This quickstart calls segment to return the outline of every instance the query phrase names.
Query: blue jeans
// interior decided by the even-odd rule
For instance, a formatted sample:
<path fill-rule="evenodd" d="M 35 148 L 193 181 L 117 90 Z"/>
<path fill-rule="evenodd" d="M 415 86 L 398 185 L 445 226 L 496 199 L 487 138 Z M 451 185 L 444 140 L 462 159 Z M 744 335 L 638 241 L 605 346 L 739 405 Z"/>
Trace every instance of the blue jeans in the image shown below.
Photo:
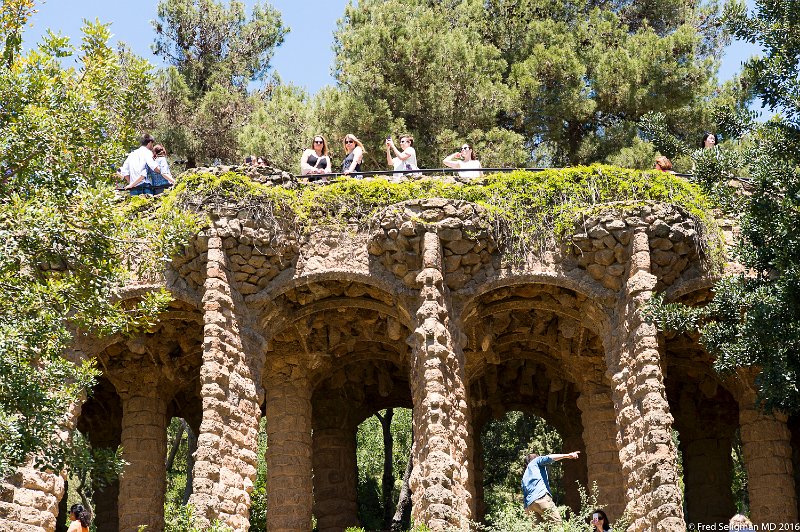
<path fill-rule="evenodd" d="M 145 194 L 149 194 L 153 195 L 154 191 L 152 185 L 148 183 L 142 183 L 129 190 L 130 195 L 133 196 Z"/>

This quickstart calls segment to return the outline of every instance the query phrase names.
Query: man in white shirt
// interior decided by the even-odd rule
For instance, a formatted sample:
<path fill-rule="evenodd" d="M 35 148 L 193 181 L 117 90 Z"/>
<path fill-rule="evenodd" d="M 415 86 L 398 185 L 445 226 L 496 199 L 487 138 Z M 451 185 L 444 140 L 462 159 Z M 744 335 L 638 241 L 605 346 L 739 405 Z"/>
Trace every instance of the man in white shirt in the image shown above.
<path fill-rule="evenodd" d="M 152 150 L 154 143 L 153 137 L 149 134 L 144 134 L 141 139 L 141 144 L 139 148 L 128 155 L 121 168 L 120 173 L 129 184 L 125 188 L 130 191 L 130 195 L 153 194 L 152 186 L 147 171 L 148 166 L 154 172 L 160 173 L 160 170 L 154 159 Z"/>

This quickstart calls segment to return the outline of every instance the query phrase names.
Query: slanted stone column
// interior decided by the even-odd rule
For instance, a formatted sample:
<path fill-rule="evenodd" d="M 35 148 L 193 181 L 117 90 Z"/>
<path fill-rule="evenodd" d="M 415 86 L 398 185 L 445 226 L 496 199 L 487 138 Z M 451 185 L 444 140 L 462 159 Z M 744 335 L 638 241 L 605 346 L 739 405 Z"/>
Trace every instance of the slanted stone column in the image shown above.
<path fill-rule="evenodd" d="M 0 482 L 0 530 L 6 531 L 33 532 L 50 532 L 55 529 L 58 512 L 59 501 L 64 495 L 65 483 L 63 477 L 54 473 L 40 472 L 30 465 L 17 470 L 14 475 Z"/>
<path fill-rule="evenodd" d="M 342 532 L 344 528 L 358 525 L 357 480 L 356 437 L 357 425 L 353 415 L 353 405 L 340 399 L 334 400 L 323 397 L 314 402 L 313 435 L 313 455 L 314 515 L 317 521 L 317 529 L 321 532 Z"/>
<path fill-rule="evenodd" d="M 583 426 L 583 441 L 585 445 L 589 487 L 595 482 L 598 489 L 598 499 L 605 507 L 609 515 L 621 516 L 625 508 L 625 484 L 616 441 L 617 431 L 614 407 L 610 394 L 610 389 L 588 384 L 582 391 L 577 401 Z"/>
<path fill-rule="evenodd" d="M 167 442 L 167 407 L 168 401 L 158 369 L 154 366 L 142 365 L 121 375 L 117 374 L 113 380 L 122 401 L 122 421 L 121 444 L 123 448 L 123 458 L 127 463 L 119 482 L 119 531 L 124 532 L 134 532 L 144 524 L 150 532 L 161 532 L 164 528 L 164 508 L 166 485 L 165 461 Z"/>
<path fill-rule="evenodd" d="M 781 413 L 767 414 L 761 411 L 756 404 L 756 393 L 750 388 L 739 398 L 740 412 L 739 416 L 741 436 L 745 464 L 748 475 L 748 490 L 750 502 L 750 518 L 756 524 L 798 522 L 797 502 L 793 475 L 792 452 L 790 441 L 791 437 L 787 424 L 787 416 Z"/>
<path fill-rule="evenodd" d="M 280 368 L 271 368 L 265 375 L 267 433 L 268 445 L 266 453 L 267 473 L 267 529 L 271 532 L 291 532 L 311 529 L 313 497 L 312 472 L 312 462 L 311 387 L 304 367 L 285 365 Z"/>
<path fill-rule="evenodd" d="M 414 441 L 414 467 L 410 482 L 412 493 L 413 519 L 437 531 L 452 528 L 467 528 L 465 520 L 473 518 L 475 505 L 470 440 L 469 414 L 466 399 L 464 364 L 460 332 L 454 331 L 450 319 L 451 309 L 443 279 L 441 243 L 436 233 L 426 232 L 423 239 L 422 269 L 417 278 L 422 287 L 419 294 L 419 306 L 416 313 L 416 328 L 410 339 L 412 376 L 411 385 L 413 403 Z"/>
<path fill-rule="evenodd" d="M 200 375 L 203 415 L 198 436 L 193 473 L 193 491 L 190 499 L 201 522 L 206 526 L 216 520 L 238 531 L 248 531 L 250 496 L 257 471 L 257 444 L 261 396 L 261 338 L 248 327 L 247 313 L 241 296 L 232 289 L 227 261 L 220 236 L 214 232 L 209 238 L 203 300 L 204 324 L 203 359 Z"/>
<path fill-rule="evenodd" d="M 678 483 L 676 449 L 672 439 L 672 419 L 666 396 L 656 327 L 642 321 L 640 308 L 651 296 L 657 280 L 650 272 L 650 258 L 648 236 L 642 227 L 632 237 L 630 267 L 626 284 L 620 293 L 619 301 L 605 340 L 607 365 L 612 374 L 613 394 L 618 430 L 617 438 L 620 445 L 620 458 L 627 491 L 627 509 L 633 519 L 630 530 L 657 530 L 661 532 L 684 532 L 686 528 L 683 515 L 681 492 Z"/>

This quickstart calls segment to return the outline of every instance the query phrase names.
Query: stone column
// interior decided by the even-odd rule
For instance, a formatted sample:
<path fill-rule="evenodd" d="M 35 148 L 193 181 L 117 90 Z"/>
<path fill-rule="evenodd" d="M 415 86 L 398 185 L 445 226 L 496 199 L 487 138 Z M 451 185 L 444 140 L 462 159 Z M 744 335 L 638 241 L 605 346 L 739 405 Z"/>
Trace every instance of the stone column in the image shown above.
<path fill-rule="evenodd" d="M 620 446 L 620 458 L 627 491 L 627 510 L 632 517 L 631 530 L 657 530 L 661 532 L 682 532 L 686 531 L 677 468 L 677 453 L 672 438 L 672 419 L 666 396 L 656 327 L 642 321 L 640 308 L 652 295 L 657 279 L 650 272 L 650 260 L 648 236 L 644 228 L 638 228 L 632 239 L 630 267 L 626 285 L 620 293 L 620 300 L 605 339 L 606 361 L 612 376 L 612 392 L 618 429 L 617 440 Z"/>
<path fill-rule="evenodd" d="M 119 531 L 124 532 L 136 532 L 140 526 L 146 525 L 149 532 L 161 532 L 164 528 L 164 508 L 166 485 L 167 409 L 168 400 L 165 395 L 157 369 L 153 367 L 141 367 L 134 375 L 129 374 L 124 384 L 117 386 L 122 402 L 122 423 L 121 444 L 123 448 L 123 458 L 127 463 L 119 482 Z"/>
<path fill-rule="evenodd" d="M 455 331 L 450 321 L 451 309 L 443 277 L 441 244 L 438 235 L 428 231 L 423 238 L 423 268 L 416 280 L 422 287 L 419 294 L 419 306 L 416 313 L 416 328 L 409 340 L 412 348 L 411 363 L 411 389 L 413 402 L 414 444 L 414 466 L 410 483 L 412 493 L 413 519 L 417 522 L 424 522 L 434 531 L 466 527 L 465 519 L 473 519 L 475 506 L 472 467 L 469 414 L 466 397 L 462 333 Z"/>
<path fill-rule="evenodd" d="M 226 257 L 223 250 L 221 237 L 214 233 L 209 238 L 203 301 L 204 322 L 203 359 L 200 375 L 203 415 L 198 436 L 193 473 L 193 489 L 190 500 L 201 523 L 205 526 L 216 520 L 238 531 L 248 531 L 250 496 L 257 471 L 257 445 L 261 393 L 261 339 L 247 327 L 247 313 L 240 295 L 233 290 Z"/>
<path fill-rule="evenodd" d="M 357 425 L 351 414 L 352 406 L 341 400 L 330 400 L 322 398 L 314 402 L 313 431 L 313 454 L 314 514 L 319 532 L 342 532 L 346 528 L 358 525 L 357 481 L 356 438 Z"/>
<path fill-rule="evenodd" d="M 589 487 L 595 482 L 598 489 L 598 501 L 605 506 L 609 515 L 621 516 L 625 508 L 625 484 L 616 441 L 617 432 L 614 407 L 611 397 L 611 391 L 607 388 L 589 386 L 582 390 L 577 402 L 583 426 L 583 441 L 585 445 Z"/>
<path fill-rule="evenodd" d="M 265 377 L 267 431 L 268 445 L 266 453 L 267 471 L 267 529 L 271 532 L 292 532 L 311 529 L 313 500 L 312 465 L 311 387 L 304 369 L 298 366 L 285 366 L 286 371 L 269 371 Z"/>
<path fill-rule="evenodd" d="M 787 416 L 779 413 L 767 414 L 760 411 L 756 405 L 756 393 L 749 389 L 740 399 L 740 427 L 744 458 L 748 476 L 748 490 L 750 502 L 750 517 L 755 524 L 798 522 L 797 502 L 793 475 L 792 452 L 790 441 L 791 437 L 787 424 Z"/>

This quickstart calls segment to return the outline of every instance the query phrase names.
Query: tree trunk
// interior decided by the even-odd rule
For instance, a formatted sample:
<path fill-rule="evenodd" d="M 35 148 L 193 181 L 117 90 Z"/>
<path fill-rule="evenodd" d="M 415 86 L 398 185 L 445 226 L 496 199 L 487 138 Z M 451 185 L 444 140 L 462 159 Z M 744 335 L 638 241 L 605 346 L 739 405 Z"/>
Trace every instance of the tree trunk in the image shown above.
<path fill-rule="evenodd" d="M 171 446 L 171 449 L 166 461 L 166 470 L 168 473 L 171 472 L 174 462 L 174 460 L 180 447 L 182 440 L 184 431 L 187 427 L 186 421 L 181 418 L 180 421 L 180 425 Z"/>
<path fill-rule="evenodd" d="M 189 426 L 185 423 L 185 428 L 187 435 L 187 454 L 186 459 L 187 465 L 186 484 L 183 496 L 182 503 L 184 505 L 188 504 L 190 496 L 192 495 L 193 489 L 193 469 L 195 461 L 194 454 L 197 450 L 197 437 Z"/>
<path fill-rule="evenodd" d="M 408 528 L 410 523 L 411 497 L 411 492 L 409 486 L 409 482 L 413 466 L 413 446 L 410 451 L 406 468 L 403 476 L 403 480 L 400 492 L 396 510 L 391 522 L 391 530 L 394 532 L 399 532 Z M 412 434 L 412 442 L 413 440 L 413 432 Z"/>
<path fill-rule="evenodd" d="M 391 423 L 393 415 L 393 409 L 389 407 L 383 417 L 378 412 L 376 415 L 380 422 L 382 427 L 384 451 L 384 465 L 382 481 L 382 501 L 384 512 L 383 527 L 386 529 L 390 528 L 393 516 L 392 508 L 394 479 L 393 466 L 393 437 L 391 431 Z"/>

